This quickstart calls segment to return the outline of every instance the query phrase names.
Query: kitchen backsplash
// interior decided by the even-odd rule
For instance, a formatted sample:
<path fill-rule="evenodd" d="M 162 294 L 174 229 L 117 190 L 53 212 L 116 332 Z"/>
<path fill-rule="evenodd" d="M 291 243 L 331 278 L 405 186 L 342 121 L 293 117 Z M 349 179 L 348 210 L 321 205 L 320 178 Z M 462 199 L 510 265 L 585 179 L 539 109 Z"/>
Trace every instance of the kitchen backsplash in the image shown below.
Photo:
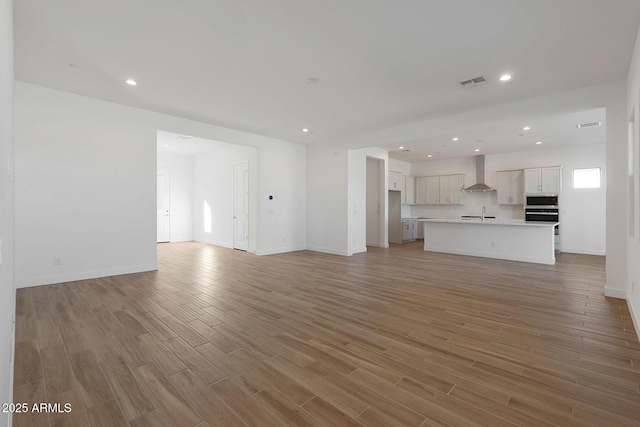
<path fill-rule="evenodd" d="M 485 215 L 490 216 L 494 216 L 499 219 L 524 219 L 524 207 L 521 205 L 497 205 L 497 197 L 495 192 L 489 192 L 485 193 L 464 193 L 464 205 L 402 205 L 402 217 L 423 217 L 446 218 L 456 218 L 465 215 L 481 215 L 483 206 L 486 207 Z"/>

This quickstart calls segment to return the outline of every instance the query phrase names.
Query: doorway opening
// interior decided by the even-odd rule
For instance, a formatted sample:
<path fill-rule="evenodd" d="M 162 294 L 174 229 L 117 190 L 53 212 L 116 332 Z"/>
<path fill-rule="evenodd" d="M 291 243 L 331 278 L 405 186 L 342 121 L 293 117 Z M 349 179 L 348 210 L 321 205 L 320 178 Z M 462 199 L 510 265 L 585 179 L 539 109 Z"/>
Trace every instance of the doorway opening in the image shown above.
<path fill-rule="evenodd" d="M 385 230 L 385 217 L 383 209 L 385 205 L 385 162 L 383 159 L 367 156 L 366 162 L 366 245 L 374 247 L 388 247 Z"/>
<path fill-rule="evenodd" d="M 158 195 L 158 232 L 165 229 L 163 222 L 167 220 L 168 238 L 164 237 L 162 241 L 172 242 L 193 241 L 252 252 L 256 252 L 257 220 L 256 215 L 257 207 L 257 148 L 227 143 L 191 136 L 158 131 L 157 145 Z M 170 206 L 164 207 L 161 215 L 160 204 L 165 200 L 170 202 Z"/>
<path fill-rule="evenodd" d="M 157 243 L 168 243 L 170 240 L 170 172 L 165 168 L 158 168 L 157 175 Z"/>

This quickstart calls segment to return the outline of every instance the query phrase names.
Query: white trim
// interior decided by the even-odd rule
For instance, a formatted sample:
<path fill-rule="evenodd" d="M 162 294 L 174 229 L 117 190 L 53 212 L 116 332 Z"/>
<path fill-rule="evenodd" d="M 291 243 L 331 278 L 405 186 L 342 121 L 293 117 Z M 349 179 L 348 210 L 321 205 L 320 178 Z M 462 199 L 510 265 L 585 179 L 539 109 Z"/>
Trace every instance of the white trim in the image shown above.
<path fill-rule="evenodd" d="M 307 248 L 308 250 L 318 252 L 336 255 L 345 256 L 351 256 L 352 254 L 346 251 L 343 251 L 326 248 L 325 248 L 313 246 Z"/>
<path fill-rule="evenodd" d="M 300 247 L 289 247 L 279 248 L 267 250 L 256 250 L 254 253 L 259 256 L 270 255 L 299 251 L 306 250 L 306 247 L 302 246 L 298 246 Z"/>
<path fill-rule="evenodd" d="M 360 253 L 367 252 L 367 247 L 365 246 L 363 247 L 357 248 L 353 250 L 351 254 Z"/>
<path fill-rule="evenodd" d="M 563 247 L 561 252 L 566 253 L 581 254 L 588 255 L 605 256 L 606 254 L 606 250 L 595 250 L 575 249 Z"/>
<path fill-rule="evenodd" d="M 627 304 L 630 312 L 634 327 L 639 340 L 640 342 L 640 317 L 638 317 L 638 312 L 637 314 L 634 310 L 633 304 L 631 304 L 627 299 Z"/>
<path fill-rule="evenodd" d="M 604 295 L 605 297 L 609 297 L 623 299 L 627 300 L 627 294 L 626 290 L 623 289 L 613 288 L 605 286 L 604 289 Z"/>
<path fill-rule="evenodd" d="M 195 240 L 190 236 L 185 236 L 187 237 L 172 238 L 169 243 L 174 243 L 187 242 L 191 242 Z"/>
<path fill-rule="evenodd" d="M 388 248 L 389 246 L 388 242 L 387 244 L 376 242 L 367 242 L 366 245 L 371 247 Z"/>
<path fill-rule="evenodd" d="M 202 240 L 195 239 L 194 242 L 217 246 L 225 248 L 234 249 L 232 243 L 219 241 L 202 239 Z"/>
<path fill-rule="evenodd" d="M 74 272 L 65 274 L 24 278 L 16 281 L 16 288 L 22 288 L 74 281 L 92 279 L 119 275 L 136 273 L 159 270 L 156 262 L 151 264 L 146 264 L 108 269 L 79 272 Z"/>

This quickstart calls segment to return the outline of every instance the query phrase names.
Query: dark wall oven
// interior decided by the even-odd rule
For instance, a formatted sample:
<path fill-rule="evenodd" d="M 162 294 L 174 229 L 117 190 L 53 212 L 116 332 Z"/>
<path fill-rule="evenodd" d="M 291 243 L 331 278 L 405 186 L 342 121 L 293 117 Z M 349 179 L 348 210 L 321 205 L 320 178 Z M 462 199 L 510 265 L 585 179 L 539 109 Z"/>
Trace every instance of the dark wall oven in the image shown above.
<path fill-rule="evenodd" d="M 558 195 L 526 195 L 525 206 L 534 208 L 537 207 L 547 207 L 545 206 L 554 207 L 558 208 Z"/>
<path fill-rule="evenodd" d="M 559 223 L 559 212 L 558 195 L 527 195 L 525 205 L 525 221 L 550 222 Z M 556 225 L 554 231 L 555 237 L 554 242 L 556 250 L 560 250 L 560 229 L 559 225 Z"/>

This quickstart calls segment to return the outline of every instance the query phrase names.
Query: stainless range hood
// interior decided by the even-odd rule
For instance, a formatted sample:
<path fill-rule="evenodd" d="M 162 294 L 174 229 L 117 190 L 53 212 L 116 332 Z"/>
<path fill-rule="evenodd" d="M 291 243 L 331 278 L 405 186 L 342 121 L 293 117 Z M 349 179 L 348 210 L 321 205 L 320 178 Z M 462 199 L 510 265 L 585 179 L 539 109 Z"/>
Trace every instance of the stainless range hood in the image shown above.
<path fill-rule="evenodd" d="M 497 191 L 484 183 L 485 171 L 485 155 L 477 155 L 476 158 L 476 184 L 470 186 L 462 190 L 465 192 L 480 192 Z"/>

